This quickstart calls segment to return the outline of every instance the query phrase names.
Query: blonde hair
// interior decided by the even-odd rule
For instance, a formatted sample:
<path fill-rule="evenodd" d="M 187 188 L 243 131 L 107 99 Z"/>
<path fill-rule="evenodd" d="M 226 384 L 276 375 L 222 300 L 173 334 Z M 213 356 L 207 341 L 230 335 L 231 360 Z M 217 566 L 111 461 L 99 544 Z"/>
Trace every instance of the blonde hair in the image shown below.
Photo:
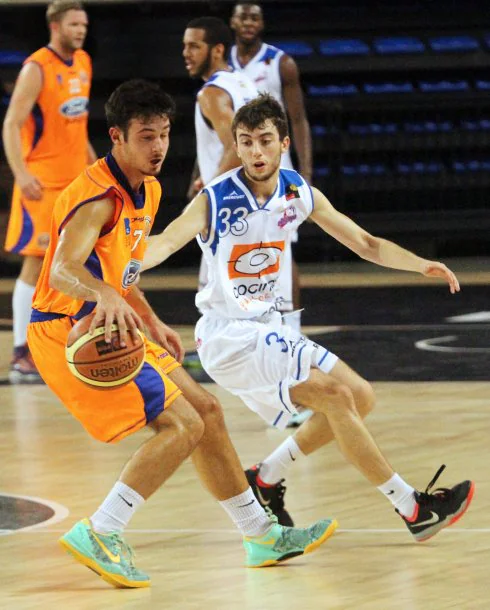
<path fill-rule="evenodd" d="M 59 22 L 62 18 L 64 14 L 70 10 L 85 10 L 81 2 L 76 0 L 53 0 L 48 6 L 46 13 L 46 17 L 48 25 L 54 22 Z"/>

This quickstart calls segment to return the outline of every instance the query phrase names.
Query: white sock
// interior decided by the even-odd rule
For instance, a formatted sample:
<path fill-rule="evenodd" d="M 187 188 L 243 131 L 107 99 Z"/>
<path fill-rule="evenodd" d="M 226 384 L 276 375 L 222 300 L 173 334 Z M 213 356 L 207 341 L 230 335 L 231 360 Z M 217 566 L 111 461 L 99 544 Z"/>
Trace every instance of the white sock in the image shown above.
<path fill-rule="evenodd" d="M 377 487 L 391 502 L 396 509 L 403 515 L 409 518 L 415 514 L 416 504 L 414 493 L 414 488 L 407 484 L 396 472 L 387 482 Z"/>
<path fill-rule="evenodd" d="M 13 319 L 14 347 L 19 347 L 25 345 L 27 338 L 27 328 L 31 316 L 32 300 L 36 287 L 29 284 L 18 278 L 15 284 L 12 300 Z"/>
<path fill-rule="evenodd" d="M 285 313 L 283 319 L 285 324 L 289 326 L 299 333 L 301 333 L 301 310 L 298 310 Z"/>
<path fill-rule="evenodd" d="M 304 456 L 293 436 L 290 436 L 270 455 L 262 462 L 259 473 L 260 480 L 269 485 L 274 485 L 284 478 L 289 467 L 300 458 Z"/>
<path fill-rule="evenodd" d="M 137 492 L 118 480 L 106 498 L 94 514 L 90 518 L 93 529 L 97 532 L 103 534 L 114 532 L 121 532 L 127 525 L 135 512 L 145 501 L 143 497 Z"/>
<path fill-rule="evenodd" d="M 227 500 L 219 502 L 244 536 L 260 536 L 266 533 L 271 527 L 271 520 L 261 505 L 256 499 L 250 486 L 246 491 Z"/>

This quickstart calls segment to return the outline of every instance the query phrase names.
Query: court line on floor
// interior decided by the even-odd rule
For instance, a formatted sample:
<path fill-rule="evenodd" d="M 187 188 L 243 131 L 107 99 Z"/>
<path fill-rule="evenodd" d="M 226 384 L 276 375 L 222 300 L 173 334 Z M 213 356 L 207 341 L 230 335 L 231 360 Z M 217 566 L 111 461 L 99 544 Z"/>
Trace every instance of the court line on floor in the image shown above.
<path fill-rule="evenodd" d="M 148 534 L 152 535 L 157 534 L 214 534 L 239 535 L 238 530 L 208 529 L 201 529 L 179 528 L 173 529 L 166 528 L 162 529 L 129 529 L 125 530 L 125 534 Z M 392 533 L 396 534 L 400 533 L 407 534 L 407 529 L 401 528 L 366 529 L 360 528 L 338 528 L 337 533 L 368 534 L 373 534 Z M 0 534 L 40 534 L 65 533 L 67 528 L 60 529 L 56 528 L 43 528 L 41 524 L 33 528 L 18 530 L 0 530 Z M 450 532 L 461 534 L 490 534 L 490 528 L 451 528 Z"/>

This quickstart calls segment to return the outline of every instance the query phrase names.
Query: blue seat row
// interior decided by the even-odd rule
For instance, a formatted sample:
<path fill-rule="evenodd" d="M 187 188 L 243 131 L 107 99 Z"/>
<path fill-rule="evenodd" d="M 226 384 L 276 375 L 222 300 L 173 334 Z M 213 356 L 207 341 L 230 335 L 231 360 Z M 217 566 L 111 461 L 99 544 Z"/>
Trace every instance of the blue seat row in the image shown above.
<path fill-rule="evenodd" d="M 417 91 L 427 93 L 462 92 L 469 91 L 473 89 L 480 91 L 490 91 L 490 80 L 477 79 L 473 84 L 466 80 L 419 81 L 415 83 L 410 81 L 394 82 L 370 83 L 363 83 L 359 85 L 352 83 L 321 85 L 311 85 L 307 87 L 308 94 L 313 97 L 334 97 L 351 96 L 356 95 L 362 92 L 369 94 L 403 94 L 412 93 Z"/>
<path fill-rule="evenodd" d="M 332 38 L 319 41 L 316 46 L 320 55 L 327 57 L 358 56 L 367 56 L 371 54 L 372 50 L 379 55 L 416 54 L 421 54 L 430 50 L 437 53 L 466 52 L 472 52 L 481 48 L 480 40 L 474 36 L 466 34 L 446 35 L 429 37 L 426 42 L 417 37 L 404 35 L 398 36 L 377 37 L 373 39 L 371 45 L 362 39 L 352 38 Z M 300 57 L 308 57 L 315 54 L 315 45 L 307 41 L 295 40 L 283 40 L 271 43 L 293 56 Z M 490 49 L 490 34 L 485 34 L 483 38 L 484 45 Z"/>
<path fill-rule="evenodd" d="M 482 118 L 480 119 L 462 119 L 457 123 L 449 120 L 437 121 L 423 120 L 398 123 L 389 122 L 385 123 L 351 123 L 347 124 L 346 129 L 347 133 L 354 135 L 364 136 L 405 133 L 419 134 L 450 133 L 456 129 L 460 129 L 466 131 L 490 131 L 490 118 Z M 335 126 L 327 126 L 315 124 L 311 126 L 312 135 L 316 137 L 327 137 L 333 134 L 339 133 L 340 129 Z"/>
<path fill-rule="evenodd" d="M 343 175 L 349 177 L 376 176 L 380 176 L 392 173 L 400 175 L 432 175 L 439 174 L 445 171 L 446 167 L 442 161 L 437 160 L 429 161 L 397 162 L 393 167 L 383 163 L 365 163 L 344 165 L 339 169 Z M 460 160 L 452 161 L 448 167 L 457 173 L 478 172 L 490 172 L 490 159 L 474 160 Z M 331 175 L 331 168 L 327 166 L 317 166 L 314 170 L 315 177 L 325 177 Z"/>
<path fill-rule="evenodd" d="M 28 56 L 28 54 L 23 52 L 12 50 L 4 49 L 0 49 L 0 67 L 20 66 L 23 62 Z"/>

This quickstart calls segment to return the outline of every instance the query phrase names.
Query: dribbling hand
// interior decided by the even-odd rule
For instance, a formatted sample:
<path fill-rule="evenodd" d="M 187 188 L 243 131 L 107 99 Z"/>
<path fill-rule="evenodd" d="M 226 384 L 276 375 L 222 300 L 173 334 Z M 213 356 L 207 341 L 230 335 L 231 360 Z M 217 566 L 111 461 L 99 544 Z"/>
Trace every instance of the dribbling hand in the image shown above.
<path fill-rule="evenodd" d="M 460 286 L 458 280 L 453 272 L 444 264 L 439 262 L 433 261 L 427 261 L 422 270 L 422 274 L 427 277 L 436 277 L 444 279 L 448 282 L 451 294 L 455 294 L 455 293 L 460 291 Z"/>
<path fill-rule="evenodd" d="M 26 172 L 21 175 L 16 177 L 16 181 L 21 191 L 24 198 L 32 200 L 40 200 L 42 197 L 43 187 L 40 181 L 33 175 L 28 172 Z"/>
<path fill-rule="evenodd" d="M 99 294 L 96 307 L 96 312 L 93 318 L 90 326 L 89 333 L 93 333 L 98 326 L 105 325 L 105 332 L 104 336 L 106 343 L 111 343 L 111 337 L 112 333 L 111 328 L 112 324 L 116 322 L 118 326 L 121 347 L 126 347 L 127 337 L 128 331 L 136 342 L 138 329 L 144 331 L 144 326 L 142 320 L 134 310 L 120 294 L 108 284 Z"/>

